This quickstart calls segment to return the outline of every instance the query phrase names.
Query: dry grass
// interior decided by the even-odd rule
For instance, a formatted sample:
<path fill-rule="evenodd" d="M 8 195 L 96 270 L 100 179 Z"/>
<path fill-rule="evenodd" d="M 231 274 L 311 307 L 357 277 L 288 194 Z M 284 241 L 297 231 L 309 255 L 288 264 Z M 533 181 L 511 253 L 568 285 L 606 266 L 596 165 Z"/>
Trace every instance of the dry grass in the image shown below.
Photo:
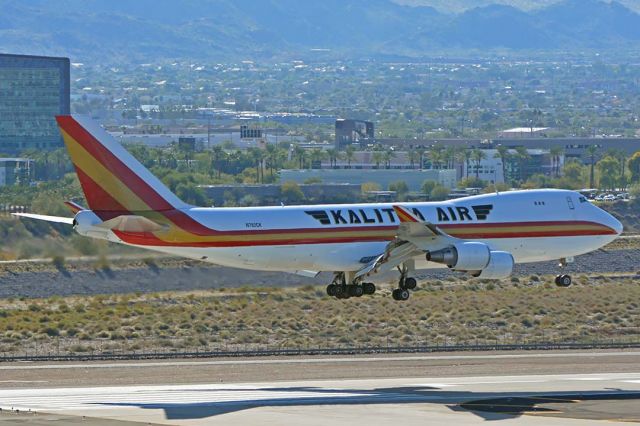
<path fill-rule="evenodd" d="M 632 279 L 582 275 L 574 278 L 577 284 L 568 289 L 559 289 L 550 284 L 551 277 L 531 277 L 498 284 L 449 280 L 435 283 L 414 293 L 408 303 L 393 302 L 386 289 L 372 297 L 342 301 L 325 297 L 323 288 L 309 286 L 296 289 L 251 289 L 86 297 L 53 298 L 42 300 L 0 300 L 0 353 L 22 352 L 38 347 L 40 352 L 60 350 L 78 352 L 114 350 L 223 348 L 264 346 L 277 347 L 312 347 L 374 345 L 404 345 L 451 342 L 539 341 L 583 341 L 640 338 L 640 284 Z"/>

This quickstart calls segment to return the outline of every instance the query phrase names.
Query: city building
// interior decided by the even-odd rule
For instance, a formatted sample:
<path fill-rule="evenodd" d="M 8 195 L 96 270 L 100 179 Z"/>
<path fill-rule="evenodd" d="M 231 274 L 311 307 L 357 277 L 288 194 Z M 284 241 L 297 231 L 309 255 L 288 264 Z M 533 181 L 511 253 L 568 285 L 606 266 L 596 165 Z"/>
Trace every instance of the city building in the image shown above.
<path fill-rule="evenodd" d="M 562 153 L 554 158 L 550 155 L 550 150 L 536 149 L 527 149 L 527 158 L 518 158 L 516 150 L 509 150 L 503 166 L 503 160 L 498 154 L 497 149 L 484 149 L 484 158 L 477 162 L 470 160 L 464 164 L 460 164 L 455 168 L 458 172 L 458 179 L 470 177 L 472 178 L 476 177 L 483 181 L 491 183 L 499 183 L 524 181 L 535 174 L 543 174 L 549 176 L 556 174 L 560 174 L 564 165 L 565 157 Z"/>
<path fill-rule="evenodd" d="M 504 138 L 518 138 L 545 137 L 549 128 L 545 127 L 517 127 L 513 128 L 504 130 L 499 133 L 499 137 Z"/>
<path fill-rule="evenodd" d="M 617 150 L 623 152 L 629 157 L 640 150 L 640 138 L 603 137 L 526 137 L 499 138 L 483 140 L 475 139 L 376 139 L 376 143 L 386 147 L 395 147 L 403 150 L 423 148 L 427 150 L 435 146 L 452 147 L 459 149 L 471 149 L 476 148 L 487 149 L 502 146 L 512 149 L 519 147 L 524 147 L 528 149 L 538 149 L 548 151 L 554 148 L 560 148 L 567 160 L 576 159 L 588 165 L 591 160 L 588 150 L 591 145 L 596 147 L 595 160 L 600 160 L 609 150 Z"/>
<path fill-rule="evenodd" d="M 345 119 L 337 119 L 335 122 L 335 148 L 339 150 L 347 146 L 355 144 L 360 148 L 364 148 L 369 144 L 373 144 L 375 139 L 374 126 L 373 122 L 359 120 Z"/>
<path fill-rule="evenodd" d="M 4 54 L 0 54 L 0 152 L 15 155 L 28 149 L 49 150 L 64 146 L 54 116 L 70 113 L 70 62 L 68 58 L 46 57 Z"/>
<path fill-rule="evenodd" d="M 383 189 L 388 189 L 390 184 L 403 181 L 407 184 L 409 191 L 420 192 L 425 181 L 434 181 L 450 189 L 455 188 L 457 183 L 456 174 L 456 170 L 452 169 L 433 170 L 403 169 L 371 169 L 364 171 L 360 169 L 312 169 L 308 170 L 280 170 L 280 182 L 293 181 L 300 184 L 310 180 L 319 181 L 323 183 L 338 184 L 348 183 L 352 184 L 361 185 L 365 183 L 376 183 Z"/>
<path fill-rule="evenodd" d="M 34 168 L 33 167 L 33 160 L 24 158 L 0 158 L 0 187 L 18 184 L 27 184 L 32 181 Z"/>

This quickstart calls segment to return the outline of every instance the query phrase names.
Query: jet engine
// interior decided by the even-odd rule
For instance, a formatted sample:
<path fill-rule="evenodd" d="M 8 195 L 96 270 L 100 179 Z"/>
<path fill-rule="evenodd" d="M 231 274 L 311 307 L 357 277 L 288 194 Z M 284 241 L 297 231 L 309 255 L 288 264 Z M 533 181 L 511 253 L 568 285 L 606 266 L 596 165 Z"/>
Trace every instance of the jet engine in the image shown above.
<path fill-rule="evenodd" d="M 474 276 L 486 279 L 502 279 L 510 276 L 514 266 L 514 261 L 513 257 L 510 253 L 502 251 L 491 251 L 486 244 L 478 242 L 463 242 L 444 249 L 432 252 L 427 252 L 426 260 L 446 265 L 450 268 L 459 271 L 472 272 Z"/>
<path fill-rule="evenodd" d="M 477 242 L 463 242 L 444 249 L 432 252 L 427 252 L 426 259 L 433 262 L 447 265 L 450 268 L 463 271 L 476 271 L 483 270 L 489 263 L 491 254 L 489 248 L 486 244 Z"/>
<path fill-rule="evenodd" d="M 491 251 L 491 257 L 488 265 L 475 276 L 485 279 L 504 279 L 511 276 L 515 262 L 511 253 L 502 251 Z"/>

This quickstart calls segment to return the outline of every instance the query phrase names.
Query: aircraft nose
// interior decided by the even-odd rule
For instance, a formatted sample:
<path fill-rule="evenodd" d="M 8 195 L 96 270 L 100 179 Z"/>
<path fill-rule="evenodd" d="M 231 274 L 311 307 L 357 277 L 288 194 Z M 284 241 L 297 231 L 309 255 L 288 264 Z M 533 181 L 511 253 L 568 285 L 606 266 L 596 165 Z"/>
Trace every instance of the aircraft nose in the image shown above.
<path fill-rule="evenodd" d="M 623 226 L 621 222 L 612 215 L 608 213 L 605 213 L 607 217 L 605 218 L 605 222 L 604 224 L 614 230 L 616 234 L 616 235 L 620 236 L 623 231 Z"/>

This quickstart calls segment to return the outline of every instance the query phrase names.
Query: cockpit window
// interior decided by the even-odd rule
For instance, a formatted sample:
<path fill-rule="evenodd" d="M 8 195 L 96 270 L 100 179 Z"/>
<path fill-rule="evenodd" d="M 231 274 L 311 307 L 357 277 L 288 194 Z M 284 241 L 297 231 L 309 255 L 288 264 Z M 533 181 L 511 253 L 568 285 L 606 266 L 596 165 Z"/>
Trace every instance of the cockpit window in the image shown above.
<path fill-rule="evenodd" d="M 582 196 L 580 197 L 579 198 L 579 202 L 582 203 L 588 202 L 587 201 L 586 197 Z"/>

